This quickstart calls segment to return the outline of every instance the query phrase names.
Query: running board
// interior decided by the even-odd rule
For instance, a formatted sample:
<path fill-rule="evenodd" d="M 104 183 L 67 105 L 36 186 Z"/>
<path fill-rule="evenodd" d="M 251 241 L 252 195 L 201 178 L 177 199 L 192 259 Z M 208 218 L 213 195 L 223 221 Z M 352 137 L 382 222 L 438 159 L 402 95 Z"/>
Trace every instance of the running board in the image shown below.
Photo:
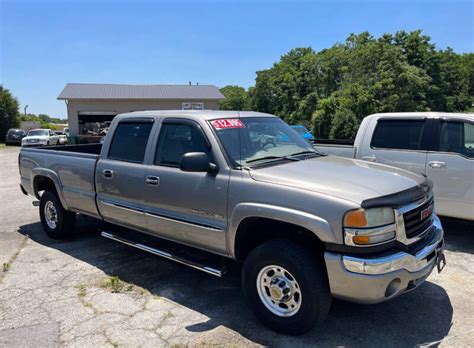
<path fill-rule="evenodd" d="M 143 243 L 133 241 L 133 240 L 125 238 L 117 234 L 110 232 L 102 231 L 101 236 L 136 248 L 162 257 L 193 268 L 207 273 L 218 277 L 222 277 L 225 272 L 216 268 L 205 265 L 201 262 L 187 258 L 183 255 L 177 255 L 160 248 L 148 246 Z M 164 241 L 165 245 L 166 244 L 171 242 Z M 190 249 L 189 247 L 184 246 L 182 247 Z M 141 234 L 140 232 L 136 232 L 136 234 Z"/>

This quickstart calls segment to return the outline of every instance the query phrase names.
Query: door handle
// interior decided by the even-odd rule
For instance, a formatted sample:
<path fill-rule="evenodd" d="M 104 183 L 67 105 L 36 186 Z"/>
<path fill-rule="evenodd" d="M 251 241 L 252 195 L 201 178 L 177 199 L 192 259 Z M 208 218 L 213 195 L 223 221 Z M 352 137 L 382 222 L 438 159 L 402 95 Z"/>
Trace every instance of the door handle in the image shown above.
<path fill-rule="evenodd" d="M 147 176 L 145 181 L 146 183 L 147 184 L 153 186 L 158 186 L 159 184 L 159 177 L 155 176 Z"/>
<path fill-rule="evenodd" d="M 430 161 L 429 163 L 428 161 L 428 165 L 432 168 L 434 169 L 438 169 L 445 168 L 446 167 L 446 163 L 445 162 L 437 161 Z"/>
<path fill-rule="evenodd" d="M 371 162 L 375 162 L 376 160 L 376 156 L 362 156 L 362 160 L 363 160 Z"/>
<path fill-rule="evenodd" d="M 113 176 L 113 170 L 110 170 L 106 169 L 102 171 L 103 175 L 104 178 L 111 179 Z"/>

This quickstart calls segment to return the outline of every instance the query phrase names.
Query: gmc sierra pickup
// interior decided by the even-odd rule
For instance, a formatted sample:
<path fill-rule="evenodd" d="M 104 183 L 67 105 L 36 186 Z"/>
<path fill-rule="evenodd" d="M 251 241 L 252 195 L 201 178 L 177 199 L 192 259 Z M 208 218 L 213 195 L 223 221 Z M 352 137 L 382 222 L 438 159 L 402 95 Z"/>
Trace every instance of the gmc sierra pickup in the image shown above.
<path fill-rule="evenodd" d="M 470 220 L 474 220 L 474 114 L 464 114 L 429 112 L 419 112 L 415 113 L 390 113 L 376 114 L 365 117 L 359 128 L 355 141 L 351 145 L 347 142 L 316 140 L 314 145 L 317 150 L 323 153 L 345 157 L 380 163 L 405 169 L 428 177 L 433 181 L 436 211 L 439 215 Z"/>
<path fill-rule="evenodd" d="M 233 259 L 242 262 L 242 289 L 256 316 L 268 327 L 286 334 L 301 334 L 326 317 L 333 297 L 361 303 L 376 303 L 391 299 L 419 286 L 436 266 L 439 272 L 445 263 L 443 253 L 443 229 L 433 209 L 432 184 L 425 177 L 384 165 L 322 155 L 279 118 L 264 113 L 221 111 L 151 111 L 123 114 L 115 117 L 103 144 L 22 149 L 19 158 L 22 192 L 39 198 L 39 213 L 44 230 L 51 238 L 64 238 L 73 233 L 77 213 L 104 220 L 122 228 L 101 232 L 103 236 L 219 276 L 224 273 L 223 260 Z"/>

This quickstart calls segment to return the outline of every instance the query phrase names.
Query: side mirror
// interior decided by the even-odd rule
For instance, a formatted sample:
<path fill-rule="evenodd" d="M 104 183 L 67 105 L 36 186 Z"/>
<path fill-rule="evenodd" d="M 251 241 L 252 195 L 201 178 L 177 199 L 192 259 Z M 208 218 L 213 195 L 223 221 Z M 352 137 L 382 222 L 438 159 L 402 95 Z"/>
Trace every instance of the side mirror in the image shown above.
<path fill-rule="evenodd" d="M 218 168 L 216 164 L 211 163 L 206 153 L 202 152 L 190 152 L 183 155 L 180 160 L 180 168 L 182 171 L 193 172 L 217 172 Z"/>

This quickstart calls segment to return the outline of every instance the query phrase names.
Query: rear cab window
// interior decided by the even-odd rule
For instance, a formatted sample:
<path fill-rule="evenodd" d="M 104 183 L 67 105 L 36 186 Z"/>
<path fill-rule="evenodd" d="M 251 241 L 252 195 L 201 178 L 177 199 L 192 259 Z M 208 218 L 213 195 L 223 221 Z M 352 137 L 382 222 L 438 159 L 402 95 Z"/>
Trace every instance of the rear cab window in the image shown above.
<path fill-rule="evenodd" d="M 426 121 L 418 119 L 414 120 L 405 119 L 407 120 L 395 119 L 380 119 L 377 123 L 371 142 L 371 147 L 374 149 L 388 149 L 411 150 L 423 150 L 424 148 L 422 141 L 423 133 Z"/>
<path fill-rule="evenodd" d="M 147 144 L 153 124 L 153 121 L 122 121 L 117 126 L 114 132 L 113 138 L 109 149 L 108 158 L 115 160 L 136 163 L 143 163 Z"/>

